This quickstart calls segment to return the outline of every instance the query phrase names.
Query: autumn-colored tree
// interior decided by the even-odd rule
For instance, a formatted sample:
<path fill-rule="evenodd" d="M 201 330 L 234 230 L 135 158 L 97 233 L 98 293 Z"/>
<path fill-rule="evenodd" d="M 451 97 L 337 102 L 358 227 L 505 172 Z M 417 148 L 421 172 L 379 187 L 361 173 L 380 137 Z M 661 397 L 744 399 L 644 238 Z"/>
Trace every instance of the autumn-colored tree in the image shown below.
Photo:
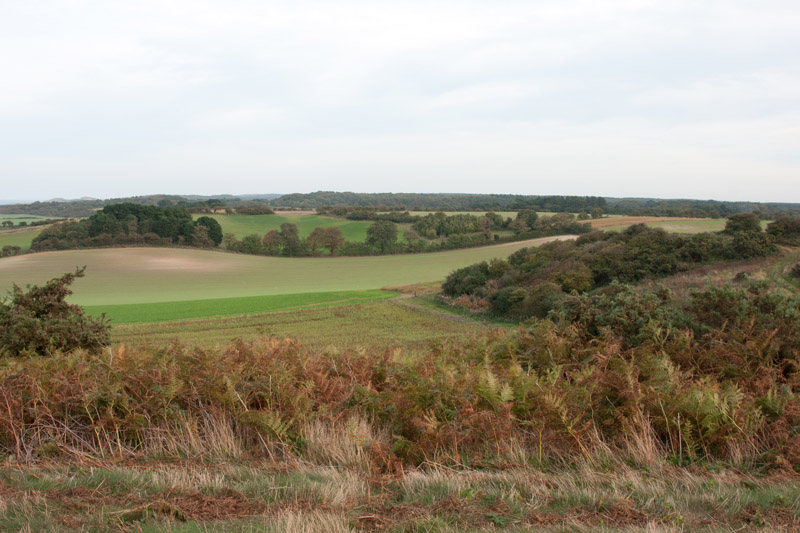
<path fill-rule="evenodd" d="M 276 230 L 271 230 L 266 233 L 262 241 L 265 250 L 268 255 L 277 255 L 280 251 L 282 241 L 279 232 Z"/>
<path fill-rule="evenodd" d="M 324 229 L 324 247 L 326 248 L 333 254 L 344 245 L 345 239 L 342 230 L 338 227 L 329 227 Z"/>
<path fill-rule="evenodd" d="M 315 227 L 312 231 L 307 238 L 306 241 L 307 246 L 313 251 L 311 252 L 316 252 L 318 248 L 324 247 L 326 233 L 325 229 L 320 227 Z"/>

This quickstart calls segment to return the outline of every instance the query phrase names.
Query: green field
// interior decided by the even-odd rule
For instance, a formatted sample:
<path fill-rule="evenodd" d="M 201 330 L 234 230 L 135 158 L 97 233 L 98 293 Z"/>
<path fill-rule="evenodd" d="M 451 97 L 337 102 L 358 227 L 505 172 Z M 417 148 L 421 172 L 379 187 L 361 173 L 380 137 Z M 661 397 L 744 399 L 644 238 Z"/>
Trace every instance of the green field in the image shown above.
<path fill-rule="evenodd" d="M 315 308 L 231 318 L 223 318 L 151 324 L 123 324 L 112 328 L 112 341 L 136 348 L 153 348 L 166 345 L 175 338 L 190 346 L 208 347 L 228 345 L 234 337 L 249 341 L 268 336 L 299 338 L 304 345 L 317 349 L 365 347 L 377 347 L 381 348 L 400 347 L 410 352 L 427 347 L 432 342 L 439 342 L 446 339 L 465 339 L 471 334 L 486 330 L 486 327 L 477 322 L 453 319 L 444 313 L 428 313 L 416 311 L 407 307 L 386 301 L 324 308 Z"/>
<path fill-rule="evenodd" d="M 378 289 L 385 286 L 442 280 L 453 270 L 481 261 L 508 255 L 524 247 L 537 245 L 558 238 L 543 238 L 500 245 L 427 254 L 362 257 L 322 258 L 279 258 L 187 249 L 161 248 L 132 248 L 77 250 L 38 253 L 0 259 L 0 295 L 10 289 L 13 283 L 20 285 L 40 283 L 86 264 L 86 277 L 75 281 L 73 287 L 75 294 L 69 299 L 75 304 L 100 306 L 271 295 Z"/>
<path fill-rule="evenodd" d="M 305 238 L 317 227 L 339 227 L 342 231 L 346 240 L 365 242 L 367 229 L 371 223 L 367 221 L 354 221 L 336 218 L 314 215 L 195 215 L 195 219 L 201 216 L 209 216 L 217 220 L 220 224 L 224 233 L 234 233 L 239 240 L 246 235 L 253 234 L 263 235 L 271 230 L 280 230 L 281 224 L 288 223 L 296 224 L 301 238 Z"/>
<path fill-rule="evenodd" d="M 24 250 L 28 250 L 32 244 L 32 240 L 42 231 L 42 227 L 37 229 L 23 230 L 0 231 L 0 248 L 7 245 L 14 246 L 19 246 Z"/>
<path fill-rule="evenodd" d="M 150 323 L 208 317 L 219 317 L 258 314 L 272 312 L 327 307 L 377 301 L 394 297 L 398 293 L 377 290 L 369 291 L 349 291 L 256 296 L 246 297 L 138 304 L 94 306 L 85 306 L 86 312 L 91 315 L 98 315 L 104 312 L 115 324 Z"/>

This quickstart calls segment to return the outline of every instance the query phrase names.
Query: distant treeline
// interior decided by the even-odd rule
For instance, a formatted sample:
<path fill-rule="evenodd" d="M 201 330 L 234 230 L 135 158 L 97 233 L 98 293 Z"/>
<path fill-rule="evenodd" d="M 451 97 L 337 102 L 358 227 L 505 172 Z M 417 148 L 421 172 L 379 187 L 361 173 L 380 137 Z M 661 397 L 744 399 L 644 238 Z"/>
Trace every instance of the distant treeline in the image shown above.
<path fill-rule="evenodd" d="M 400 208 L 400 210 L 421 211 L 425 210 L 452 211 L 516 211 L 522 209 L 530 209 L 541 211 L 577 213 L 583 211 L 588 212 L 595 208 L 605 209 L 606 203 L 605 198 L 590 196 L 533 196 L 502 194 L 437 194 L 415 193 L 364 193 L 320 191 L 312 193 L 302 194 L 298 193 L 285 195 L 271 201 L 270 205 L 275 206 L 299 208 L 317 208 L 325 206 L 353 206 L 387 208 Z"/>
<path fill-rule="evenodd" d="M 701 200 L 679 199 L 672 200 L 637 198 L 607 198 L 607 213 L 624 215 L 641 216 L 715 218 L 726 218 L 731 215 L 739 213 L 753 213 L 762 220 L 772 220 L 781 215 L 800 215 L 800 204 L 782 203 L 726 202 L 711 200 Z"/>
<path fill-rule="evenodd" d="M 182 207 L 193 213 L 223 212 L 230 214 L 270 214 L 272 208 L 315 209 L 339 216 L 361 220 L 391 220 L 398 223 L 413 222 L 409 217 L 399 218 L 399 213 L 406 211 L 516 211 L 524 209 L 549 212 L 590 213 L 598 209 L 607 214 L 680 217 L 725 218 L 735 213 L 751 212 L 763 220 L 771 220 L 780 215 L 800 214 L 800 204 L 781 203 L 727 202 L 711 200 L 628 198 L 606 198 L 594 196 L 552 196 L 491 194 L 364 193 L 319 191 L 305 194 L 296 193 L 276 197 L 272 195 L 256 196 L 204 198 L 169 195 L 154 195 L 102 200 L 87 200 L 40 202 L 0 206 L 0 214 L 29 214 L 47 217 L 86 218 L 106 206 L 123 203 L 164 207 Z"/>
<path fill-rule="evenodd" d="M 270 199 L 247 199 L 232 197 L 204 199 L 188 199 L 180 196 L 170 195 L 150 195 L 124 198 L 64 201 L 36 202 L 29 204 L 16 204 L 0 206 L 0 214 L 25 214 L 49 217 L 72 218 L 87 218 L 107 206 L 127 203 L 146 206 L 169 207 L 178 207 L 183 208 L 192 213 L 210 213 L 218 210 L 230 214 L 272 214 L 273 210 L 267 205 Z"/>
<path fill-rule="evenodd" d="M 590 213 L 598 209 L 607 214 L 649 216 L 715 218 L 725 218 L 733 214 L 751 212 L 763 220 L 771 220 L 780 215 L 800 214 L 800 204 L 784 203 L 728 202 L 712 200 L 628 198 L 607 198 L 592 196 L 543 196 L 488 194 L 461 194 L 361 193 L 320 191 L 315 193 L 285 195 L 271 201 L 272 206 L 299 208 L 313 208 L 338 216 L 361 220 L 398 218 L 398 211 L 517 211 L 523 209 L 551 212 Z M 399 222 L 410 222 L 410 220 L 395 220 Z"/>

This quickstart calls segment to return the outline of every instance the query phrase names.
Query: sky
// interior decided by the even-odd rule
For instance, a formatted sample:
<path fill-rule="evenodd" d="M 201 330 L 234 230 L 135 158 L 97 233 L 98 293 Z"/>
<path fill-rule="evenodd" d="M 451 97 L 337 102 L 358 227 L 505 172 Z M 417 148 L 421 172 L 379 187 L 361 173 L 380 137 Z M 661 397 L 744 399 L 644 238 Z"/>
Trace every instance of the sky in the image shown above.
<path fill-rule="evenodd" d="M 150 194 L 229 194 L 310 192 L 320 190 L 371 192 L 448 192 L 581 195 L 800 202 L 800 2 L 763 0 L 618 0 L 288 1 L 138 0 L 134 2 L 29 0 L 0 0 L 0 199 L 35 200 L 89 196 L 103 198 Z"/>

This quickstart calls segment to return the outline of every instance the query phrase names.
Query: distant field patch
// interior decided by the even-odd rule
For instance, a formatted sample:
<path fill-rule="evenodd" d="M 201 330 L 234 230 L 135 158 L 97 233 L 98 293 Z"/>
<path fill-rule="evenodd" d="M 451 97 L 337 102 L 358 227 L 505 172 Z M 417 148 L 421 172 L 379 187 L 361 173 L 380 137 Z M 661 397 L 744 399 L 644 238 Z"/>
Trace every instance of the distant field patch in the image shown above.
<path fill-rule="evenodd" d="M 443 211 L 446 215 L 467 214 L 482 216 L 490 211 Z M 504 218 L 515 218 L 518 212 L 516 211 L 493 211 L 497 214 Z M 422 216 L 435 213 L 440 211 L 411 211 L 410 214 Z M 536 213 L 540 216 L 551 216 L 557 213 L 553 212 L 540 212 L 542 211 Z"/>
<path fill-rule="evenodd" d="M 47 217 L 35 215 L 23 214 L 6 214 L 0 213 L 0 224 L 5 221 L 9 220 L 14 222 L 15 226 L 22 222 L 26 222 L 27 224 L 38 221 L 58 219 L 62 217 Z"/>
<path fill-rule="evenodd" d="M 484 247 L 435 253 L 368 257 L 314 258 L 279 258 L 188 249 L 164 248 L 117 248 L 36 253 L 0 259 L 0 294 L 5 293 L 14 284 L 42 283 L 76 267 L 86 265 L 86 277 L 76 280 L 70 301 L 82 305 L 113 305 L 247 297 L 265 295 L 368 290 L 413 283 L 442 280 L 453 270 L 478 262 L 508 255 L 526 246 L 534 246 L 568 236 L 543 238 Z"/>
<path fill-rule="evenodd" d="M 591 221 L 593 228 L 611 231 L 620 231 L 632 225 L 642 223 L 650 227 L 661 228 L 668 232 L 674 233 L 689 234 L 722 231 L 725 227 L 726 219 L 722 218 L 716 219 L 690 218 L 660 217 L 647 217 L 617 216 L 619 217 L 605 218 Z M 766 227 L 769 221 L 761 221 L 762 227 Z"/>
<path fill-rule="evenodd" d="M 395 296 L 399 293 L 377 290 L 368 291 L 350 291 L 254 296 L 250 297 L 230 298 L 139 304 L 87 306 L 84 310 L 91 315 L 99 315 L 103 313 L 116 324 L 148 323 L 201 318 L 261 314 L 274 312 L 357 304 L 384 300 Z"/>
<path fill-rule="evenodd" d="M 281 224 L 288 223 L 296 224 L 301 238 L 305 238 L 317 227 L 339 227 L 342 231 L 346 240 L 362 242 L 366 240 L 366 232 L 371 223 L 367 221 L 354 221 L 316 215 L 194 215 L 195 220 L 201 216 L 209 216 L 217 220 L 220 224 L 224 233 L 234 233 L 239 240 L 246 235 L 253 234 L 263 235 L 272 230 L 280 230 Z"/>
<path fill-rule="evenodd" d="M 0 249 L 4 246 L 20 246 L 23 250 L 27 250 L 31 247 L 32 241 L 42 231 L 42 227 L 35 229 L 28 229 L 0 231 Z"/>

